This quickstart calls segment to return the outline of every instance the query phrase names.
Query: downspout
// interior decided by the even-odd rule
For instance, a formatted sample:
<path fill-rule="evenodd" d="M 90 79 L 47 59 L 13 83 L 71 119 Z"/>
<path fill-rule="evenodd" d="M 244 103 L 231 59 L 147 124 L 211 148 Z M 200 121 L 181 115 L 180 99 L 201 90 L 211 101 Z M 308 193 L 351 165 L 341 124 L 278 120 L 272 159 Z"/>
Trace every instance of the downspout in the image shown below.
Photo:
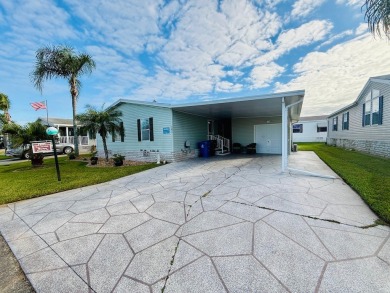
<path fill-rule="evenodd" d="M 286 172 L 286 170 L 293 172 L 301 173 L 306 175 L 325 178 L 332 179 L 336 179 L 336 177 L 327 175 L 323 175 L 311 172 L 305 170 L 301 170 L 288 167 L 287 145 L 287 119 L 288 109 L 295 105 L 303 102 L 303 98 L 298 101 L 287 106 L 285 104 L 284 96 L 282 99 L 282 152 L 282 172 Z"/>

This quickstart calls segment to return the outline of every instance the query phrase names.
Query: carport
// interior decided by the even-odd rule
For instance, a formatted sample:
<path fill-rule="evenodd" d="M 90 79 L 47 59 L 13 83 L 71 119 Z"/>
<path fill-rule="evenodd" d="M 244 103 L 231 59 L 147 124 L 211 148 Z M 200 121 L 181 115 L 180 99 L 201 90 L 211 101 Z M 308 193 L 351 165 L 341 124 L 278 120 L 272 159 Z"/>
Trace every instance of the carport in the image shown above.
<path fill-rule="evenodd" d="M 257 143 L 256 153 L 281 154 L 282 158 L 281 170 L 284 172 L 288 167 L 288 155 L 291 149 L 291 125 L 299 120 L 305 91 L 303 90 L 294 91 L 238 98 L 216 100 L 190 104 L 172 105 L 171 108 L 176 111 L 204 117 L 211 120 L 226 120 L 230 121 L 231 127 L 231 136 L 232 142 L 242 142 L 247 144 L 253 142 Z"/>

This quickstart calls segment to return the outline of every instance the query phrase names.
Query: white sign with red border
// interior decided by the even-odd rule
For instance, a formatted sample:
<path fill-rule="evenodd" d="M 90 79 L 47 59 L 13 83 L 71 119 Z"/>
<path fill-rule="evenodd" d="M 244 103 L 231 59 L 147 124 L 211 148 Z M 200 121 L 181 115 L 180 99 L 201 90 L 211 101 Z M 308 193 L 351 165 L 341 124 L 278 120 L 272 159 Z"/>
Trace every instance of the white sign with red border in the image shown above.
<path fill-rule="evenodd" d="M 34 143 L 33 141 L 32 145 L 32 149 L 33 153 L 48 153 L 53 152 L 53 147 L 51 142 L 44 142 Z"/>

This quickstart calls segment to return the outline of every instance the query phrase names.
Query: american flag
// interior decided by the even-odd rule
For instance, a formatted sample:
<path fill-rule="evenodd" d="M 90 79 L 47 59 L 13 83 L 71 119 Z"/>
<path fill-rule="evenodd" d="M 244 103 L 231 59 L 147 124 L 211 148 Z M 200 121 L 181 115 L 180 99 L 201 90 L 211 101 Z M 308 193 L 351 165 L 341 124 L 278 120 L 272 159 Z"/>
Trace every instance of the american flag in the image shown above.
<path fill-rule="evenodd" d="M 29 104 L 36 110 L 36 111 L 42 109 L 47 109 L 46 106 L 46 105 L 45 101 L 41 101 L 43 102 L 35 102 Z"/>

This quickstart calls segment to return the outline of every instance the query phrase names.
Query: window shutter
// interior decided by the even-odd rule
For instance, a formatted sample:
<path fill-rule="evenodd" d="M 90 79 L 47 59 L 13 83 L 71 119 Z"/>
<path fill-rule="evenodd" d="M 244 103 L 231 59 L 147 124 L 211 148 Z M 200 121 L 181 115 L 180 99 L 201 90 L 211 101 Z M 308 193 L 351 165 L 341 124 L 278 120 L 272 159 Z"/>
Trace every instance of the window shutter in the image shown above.
<path fill-rule="evenodd" d="M 138 137 L 138 141 L 141 141 L 141 124 L 140 119 L 137 119 L 137 129 Z"/>
<path fill-rule="evenodd" d="M 341 126 L 342 124 L 342 130 L 344 130 L 345 129 L 344 118 L 346 114 L 344 112 L 342 115 L 342 121 Z"/>
<path fill-rule="evenodd" d="M 380 96 L 379 99 L 379 119 L 378 124 L 381 125 L 382 125 L 383 119 L 383 96 Z"/>
<path fill-rule="evenodd" d="M 362 117 L 362 125 L 364 128 L 365 124 L 365 104 L 363 104 Z"/>
<path fill-rule="evenodd" d="M 349 112 L 346 113 L 347 117 L 346 130 L 349 130 Z"/>
<path fill-rule="evenodd" d="M 120 122 L 120 132 L 121 142 L 124 142 L 124 135 L 125 137 L 124 130 L 124 126 L 123 122 Z"/>
<path fill-rule="evenodd" d="M 115 129 L 113 125 L 111 128 L 112 142 L 115 142 L 116 136 Z"/>
<path fill-rule="evenodd" d="M 153 119 L 151 116 L 149 119 L 150 136 L 150 141 L 154 141 L 154 136 Z"/>
<path fill-rule="evenodd" d="M 338 115 L 336 118 L 336 132 L 338 129 Z"/>

